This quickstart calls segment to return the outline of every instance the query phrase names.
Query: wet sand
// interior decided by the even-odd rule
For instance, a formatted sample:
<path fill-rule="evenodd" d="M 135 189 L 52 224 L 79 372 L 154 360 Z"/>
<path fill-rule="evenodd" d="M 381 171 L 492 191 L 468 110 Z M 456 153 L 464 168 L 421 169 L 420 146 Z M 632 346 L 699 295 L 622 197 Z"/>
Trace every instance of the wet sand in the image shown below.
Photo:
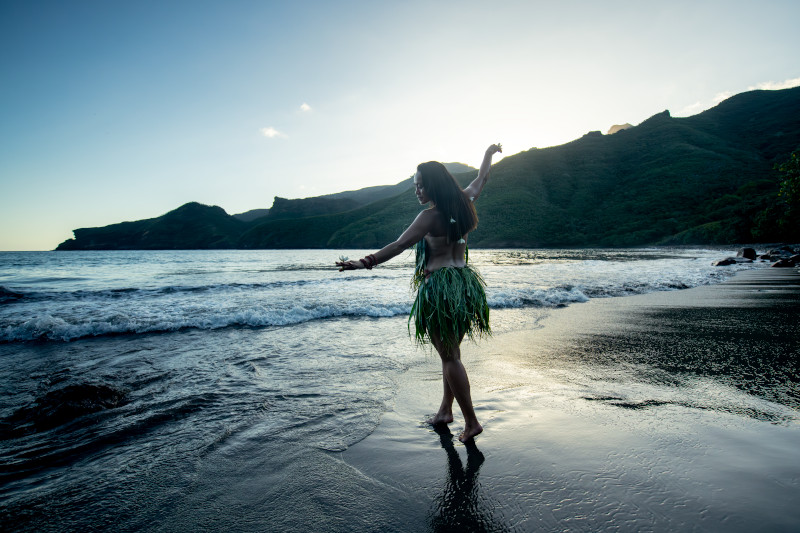
<path fill-rule="evenodd" d="M 800 355 L 800 274 L 794 269 L 766 269 L 746 272 L 721 285 L 621 298 L 598 299 L 552 311 L 532 329 L 503 334 L 464 350 L 476 411 L 486 430 L 468 447 L 455 438 L 464 426 L 459 411 L 449 431 L 435 432 L 423 423 L 438 407 L 441 391 L 438 363 L 432 358 L 401 376 L 394 406 L 371 435 L 343 453 L 330 456 L 368 495 L 365 507 L 341 500 L 355 529 L 427 531 L 800 531 Z M 369 507 L 369 502 L 380 502 L 379 509 Z"/>

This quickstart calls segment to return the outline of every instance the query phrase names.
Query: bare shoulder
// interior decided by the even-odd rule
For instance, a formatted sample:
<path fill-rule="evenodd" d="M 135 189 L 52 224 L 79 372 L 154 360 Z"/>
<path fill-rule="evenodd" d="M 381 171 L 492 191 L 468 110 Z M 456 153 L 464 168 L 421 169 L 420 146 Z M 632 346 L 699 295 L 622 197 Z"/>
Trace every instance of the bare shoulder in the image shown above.
<path fill-rule="evenodd" d="M 417 242 L 434 229 L 436 222 L 436 212 L 431 209 L 426 209 L 418 214 L 412 223 L 395 242 L 403 248 L 405 248 Z"/>
<path fill-rule="evenodd" d="M 416 224 L 428 225 L 432 223 L 437 219 L 438 213 L 435 208 L 428 208 L 420 212 L 415 219 L 414 222 Z"/>
<path fill-rule="evenodd" d="M 430 217 L 434 217 L 435 216 L 439 213 L 438 209 L 434 206 L 421 210 L 418 216 Z"/>

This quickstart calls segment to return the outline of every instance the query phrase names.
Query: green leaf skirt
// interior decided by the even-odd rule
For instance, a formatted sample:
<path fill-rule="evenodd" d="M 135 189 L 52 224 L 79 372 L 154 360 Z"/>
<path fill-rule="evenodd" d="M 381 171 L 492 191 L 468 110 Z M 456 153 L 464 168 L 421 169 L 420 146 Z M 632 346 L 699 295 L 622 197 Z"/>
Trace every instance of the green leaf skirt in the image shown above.
<path fill-rule="evenodd" d="M 411 312 L 408 324 L 410 334 L 412 319 L 414 323 L 416 341 L 420 344 L 430 343 L 432 335 L 440 339 L 446 351 L 460 343 L 465 334 L 470 340 L 491 335 L 489 323 L 489 309 L 485 292 L 485 282 L 479 273 L 468 265 L 464 267 L 447 267 L 438 269 L 431 273 L 427 280 L 418 277 L 412 282 L 418 291 Z"/>

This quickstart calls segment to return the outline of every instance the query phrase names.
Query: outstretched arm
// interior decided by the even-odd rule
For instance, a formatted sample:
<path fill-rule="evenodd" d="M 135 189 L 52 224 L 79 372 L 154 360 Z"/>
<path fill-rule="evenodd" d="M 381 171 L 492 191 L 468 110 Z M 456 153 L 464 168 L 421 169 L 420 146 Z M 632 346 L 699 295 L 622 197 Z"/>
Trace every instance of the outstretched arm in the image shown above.
<path fill-rule="evenodd" d="M 484 186 L 487 182 L 491 165 L 492 156 L 498 152 L 502 152 L 502 146 L 498 143 L 490 146 L 486 151 L 477 177 L 465 190 L 465 192 L 472 201 L 476 200 L 480 195 Z"/>
<path fill-rule="evenodd" d="M 337 261 L 336 264 L 339 268 L 340 272 L 344 270 L 353 270 L 367 268 L 367 264 L 371 267 L 385 262 L 398 255 L 412 245 L 420 240 L 429 232 L 431 227 L 434 222 L 436 214 L 432 210 L 428 209 L 419 213 L 412 223 L 401 235 L 397 240 L 389 244 L 370 256 L 375 259 L 373 265 L 368 255 L 364 260 L 357 260 Z"/>

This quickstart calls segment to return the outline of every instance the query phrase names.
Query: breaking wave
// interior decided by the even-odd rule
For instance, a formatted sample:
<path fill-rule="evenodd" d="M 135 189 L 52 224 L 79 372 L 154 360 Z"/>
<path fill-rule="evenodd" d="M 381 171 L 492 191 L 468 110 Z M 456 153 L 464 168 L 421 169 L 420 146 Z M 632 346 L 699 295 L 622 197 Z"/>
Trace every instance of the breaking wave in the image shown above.
<path fill-rule="evenodd" d="M 408 266 L 340 275 L 330 266 L 299 274 L 287 268 L 276 271 L 250 268 L 250 263 L 234 264 L 231 270 L 221 270 L 215 262 L 203 264 L 204 255 L 198 254 L 193 277 L 185 277 L 185 266 L 180 262 L 174 272 L 153 258 L 144 270 L 132 270 L 131 262 L 112 263 L 97 272 L 94 265 L 69 265 L 73 273 L 87 276 L 40 275 L 15 278 L 10 271 L 0 289 L 0 343 L 39 341 L 66 341 L 99 336 L 147 334 L 191 329 L 210 330 L 232 327 L 279 327 L 339 317 L 382 318 L 408 314 L 413 296 L 409 290 Z M 739 270 L 756 267 L 741 265 L 720 269 L 709 266 L 712 252 L 665 256 L 661 253 L 651 260 L 647 251 L 627 251 L 631 257 L 643 257 L 639 260 L 604 260 L 580 258 L 569 259 L 570 253 L 544 255 L 533 262 L 502 250 L 477 253 L 479 267 L 488 283 L 487 295 L 491 309 L 535 307 L 542 308 L 561 307 L 594 299 L 689 288 L 723 281 Z M 97 259 L 118 260 L 115 255 L 93 257 Z M 311 259 L 318 257 L 309 251 L 302 258 Z M 66 273 L 67 268 L 59 268 L 58 274 Z"/>

